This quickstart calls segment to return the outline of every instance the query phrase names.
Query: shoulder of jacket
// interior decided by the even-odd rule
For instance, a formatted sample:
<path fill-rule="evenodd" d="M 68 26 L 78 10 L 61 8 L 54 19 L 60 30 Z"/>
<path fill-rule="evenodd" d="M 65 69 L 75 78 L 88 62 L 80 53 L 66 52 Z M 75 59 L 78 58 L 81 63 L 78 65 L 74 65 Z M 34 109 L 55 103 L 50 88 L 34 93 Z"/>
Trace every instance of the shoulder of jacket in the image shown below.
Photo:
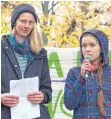
<path fill-rule="evenodd" d="M 40 55 L 42 57 L 47 57 L 47 50 L 43 48 L 42 47 L 38 53 L 38 55 Z"/>
<path fill-rule="evenodd" d="M 75 71 L 79 71 L 81 67 L 75 66 L 77 67 L 72 67 L 71 69 Z"/>
<path fill-rule="evenodd" d="M 111 71 L 111 65 L 108 65 L 108 66 L 107 70 Z"/>
<path fill-rule="evenodd" d="M 80 67 L 72 67 L 72 69 L 71 67 L 69 71 L 73 72 L 74 73 L 80 73 Z"/>
<path fill-rule="evenodd" d="M 7 41 L 8 37 L 7 35 L 3 35 L 1 39 L 1 42 L 3 42 Z"/>
<path fill-rule="evenodd" d="M 44 53 L 47 53 L 47 50 L 44 48 L 43 48 L 40 50 Z"/>
<path fill-rule="evenodd" d="M 3 47 L 7 47 L 9 44 L 8 40 L 8 36 L 7 35 L 3 35 L 1 39 L 1 46 Z"/>

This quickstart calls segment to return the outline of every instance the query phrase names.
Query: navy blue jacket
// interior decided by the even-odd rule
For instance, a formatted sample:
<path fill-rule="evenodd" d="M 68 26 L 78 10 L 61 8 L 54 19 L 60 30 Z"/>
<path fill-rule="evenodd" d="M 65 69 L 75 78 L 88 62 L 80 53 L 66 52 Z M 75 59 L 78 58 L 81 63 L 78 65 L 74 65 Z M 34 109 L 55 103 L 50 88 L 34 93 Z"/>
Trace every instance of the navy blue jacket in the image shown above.
<path fill-rule="evenodd" d="M 26 78 L 38 76 L 39 78 L 39 90 L 43 92 L 45 94 L 45 98 L 43 102 L 40 105 L 40 109 L 41 117 L 36 119 L 50 119 L 50 118 L 47 107 L 43 104 L 45 104 L 49 103 L 52 99 L 52 94 L 51 81 L 49 71 L 47 55 L 47 51 L 43 48 L 42 48 L 39 53 L 35 54 L 33 54 L 34 56 L 34 60 L 30 62 L 28 62 L 26 69 L 24 73 L 24 78 Z M 17 60 L 13 50 L 11 46 L 7 36 L 4 36 L 1 41 L 1 93 L 6 93 L 10 92 L 10 89 L 9 84 L 10 80 L 18 80 L 22 78 L 22 75 L 20 69 L 19 64 Z M 11 119 L 10 108 L 3 105 L 1 105 L 1 119 Z"/>

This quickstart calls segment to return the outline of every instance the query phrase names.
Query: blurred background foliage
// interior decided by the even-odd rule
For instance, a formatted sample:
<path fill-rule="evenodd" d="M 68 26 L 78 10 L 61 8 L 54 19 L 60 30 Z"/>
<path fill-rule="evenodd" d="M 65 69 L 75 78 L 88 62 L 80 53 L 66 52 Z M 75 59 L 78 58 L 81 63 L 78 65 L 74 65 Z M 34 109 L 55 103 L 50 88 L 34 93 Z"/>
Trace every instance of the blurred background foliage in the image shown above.
<path fill-rule="evenodd" d="M 26 2 L 20 1 L 2 1 L 1 4 L 1 34 L 7 34 L 11 31 L 10 22 L 11 13 L 15 6 L 16 6 L 21 3 L 28 3 L 32 5 L 36 10 L 38 17 L 38 22 L 37 27 L 38 27 L 42 37 L 44 44 L 44 46 L 49 47 L 63 47 L 67 48 L 78 47 L 79 45 L 79 38 L 83 31 L 90 28 L 97 28 L 104 31 L 107 35 L 111 43 L 111 1 L 103 1 L 105 2 L 97 1 L 50 1 L 24 1 Z"/>

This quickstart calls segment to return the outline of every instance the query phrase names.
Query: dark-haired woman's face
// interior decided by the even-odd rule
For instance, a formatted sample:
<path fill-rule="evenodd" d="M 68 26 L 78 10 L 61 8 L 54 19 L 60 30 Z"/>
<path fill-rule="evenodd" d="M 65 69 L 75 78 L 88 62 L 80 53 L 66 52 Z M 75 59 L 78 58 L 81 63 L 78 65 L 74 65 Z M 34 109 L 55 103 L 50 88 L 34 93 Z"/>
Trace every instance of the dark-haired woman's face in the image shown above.
<path fill-rule="evenodd" d="M 92 36 L 86 35 L 88 36 L 84 36 L 82 39 L 82 44 L 81 42 L 82 48 L 82 52 L 83 56 L 88 55 L 92 56 L 91 57 L 91 61 L 99 61 L 101 57 L 100 56 L 101 50 L 100 45 L 96 38 L 95 38 Z"/>

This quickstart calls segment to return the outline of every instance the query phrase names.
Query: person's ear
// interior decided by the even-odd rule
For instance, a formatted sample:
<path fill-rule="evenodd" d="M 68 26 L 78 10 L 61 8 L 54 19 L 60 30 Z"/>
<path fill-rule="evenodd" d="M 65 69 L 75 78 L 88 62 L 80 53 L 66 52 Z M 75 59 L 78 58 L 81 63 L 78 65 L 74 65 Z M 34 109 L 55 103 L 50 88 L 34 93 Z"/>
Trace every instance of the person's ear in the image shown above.
<path fill-rule="evenodd" d="M 12 32 L 14 34 L 16 34 L 16 30 L 14 25 Z"/>

